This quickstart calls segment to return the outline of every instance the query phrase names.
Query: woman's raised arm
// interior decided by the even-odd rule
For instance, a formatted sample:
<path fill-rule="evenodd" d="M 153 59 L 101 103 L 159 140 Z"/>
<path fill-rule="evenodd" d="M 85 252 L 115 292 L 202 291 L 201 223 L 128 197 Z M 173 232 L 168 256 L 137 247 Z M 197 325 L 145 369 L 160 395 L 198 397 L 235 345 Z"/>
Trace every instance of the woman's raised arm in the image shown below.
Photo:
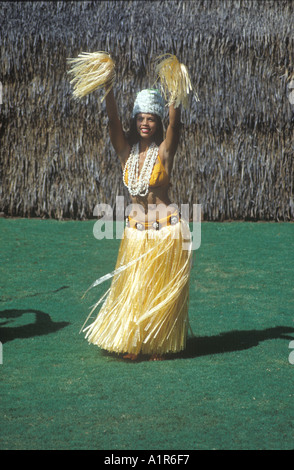
<path fill-rule="evenodd" d="M 130 148 L 128 143 L 124 132 L 122 126 L 118 113 L 116 101 L 114 95 L 113 89 L 112 88 L 105 98 L 106 104 L 106 109 L 109 121 L 109 131 L 111 142 L 116 152 L 120 159 L 123 164 L 125 163 L 127 159 L 129 154 Z"/>
<path fill-rule="evenodd" d="M 166 133 L 166 137 L 162 144 L 162 154 L 164 162 L 167 164 L 169 173 L 170 173 L 172 168 L 174 155 L 175 155 L 179 142 L 180 135 L 181 125 L 180 119 L 181 113 L 180 107 L 175 108 L 173 104 L 169 108 L 169 122 Z"/>

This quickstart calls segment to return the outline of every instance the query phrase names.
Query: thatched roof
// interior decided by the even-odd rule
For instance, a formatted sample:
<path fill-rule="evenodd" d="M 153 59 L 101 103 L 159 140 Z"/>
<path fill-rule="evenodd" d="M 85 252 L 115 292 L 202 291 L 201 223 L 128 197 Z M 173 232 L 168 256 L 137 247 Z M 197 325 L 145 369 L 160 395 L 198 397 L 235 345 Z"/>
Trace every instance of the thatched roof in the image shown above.
<path fill-rule="evenodd" d="M 116 63 L 118 77 L 115 92 L 124 126 L 127 128 L 135 92 L 154 83 L 152 59 L 164 52 L 176 54 L 188 67 L 192 81 L 201 101 L 191 100 L 189 111 L 182 112 L 183 134 L 173 173 L 171 196 L 176 203 L 202 204 L 205 219 L 214 220 L 251 218 L 265 220 L 292 220 L 294 215 L 293 186 L 293 107 L 288 98 L 288 86 L 293 70 L 294 44 L 293 33 L 294 5 L 292 1 L 258 0 L 195 0 L 185 1 L 21 2 L 0 2 L 0 21 L 5 27 L 0 30 L 1 78 L 3 89 L 3 103 L 1 107 L 1 124 L 0 175 L 1 179 L 0 210 L 9 215 L 82 218 L 92 216 L 95 205 L 104 201 L 114 207 L 116 195 L 127 195 L 123 187 L 119 163 L 109 141 L 105 108 L 97 92 L 78 102 L 74 101 L 67 71 L 66 58 L 78 56 L 79 52 L 104 50 L 111 53 Z"/>

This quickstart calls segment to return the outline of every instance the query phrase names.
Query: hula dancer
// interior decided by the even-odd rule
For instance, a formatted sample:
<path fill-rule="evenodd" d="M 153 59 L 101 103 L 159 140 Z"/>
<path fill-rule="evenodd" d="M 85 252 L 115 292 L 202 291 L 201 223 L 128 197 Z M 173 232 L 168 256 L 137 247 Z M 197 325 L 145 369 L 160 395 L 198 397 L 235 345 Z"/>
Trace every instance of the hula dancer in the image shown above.
<path fill-rule="evenodd" d="M 191 86 L 185 65 L 179 63 L 175 56 L 167 55 L 157 66 L 157 72 L 162 84 L 170 94 L 169 107 L 169 122 L 164 139 L 162 121 L 164 113 L 165 101 L 157 89 L 146 89 L 137 94 L 133 108 L 130 130 L 126 135 L 122 127 L 113 91 L 113 85 L 115 76 L 114 65 L 108 55 L 108 73 L 100 81 L 96 80 L 96 86 L 105 87 L 106 108 L 109 120 L 109 129 L 111 142 L 121 162 L 123 181 L 129 191 L 132 202 L 132 209 L 128 215 L 118 255 L 115 271 L 109 275 L 112 279 L 110 288 L 94 307 L 90 316 L 102 302 L 101 308 L 95 320 L 84 329 L 88 341 L 108 351 L 124 354 L 125 358 L 136 360 L 139 354 L 149 355 L 152 360 L 161 360 L 165 354 L 176 353 L 184 349 L 186 344 L 188 321 L 189 281 L 191 265 L 191 236 L 187 222 L 182 220 L 176 206 L 169 199 L 168 192 L 173 162 L 180 136 L 180 104 L 185 105 Z M 77 97 L 83 96 L 88 90 L 93 91 L 93 83 L 85 85 L 80 71 L 84 71 L 86 77 L 95 75 L 93 67 L 99 68 L 93 57 L 92 69 L 90 69 L 90 55 L 71 60 L 76 62 L 75 76 L 76 86 L 75 93 Z M 101 283 L 99 279 L 91 287 Z M 101 59 L 100 70 L 97 74 L 101 78 Z M 86 70 L 84 63 L 88 60 Z"/>

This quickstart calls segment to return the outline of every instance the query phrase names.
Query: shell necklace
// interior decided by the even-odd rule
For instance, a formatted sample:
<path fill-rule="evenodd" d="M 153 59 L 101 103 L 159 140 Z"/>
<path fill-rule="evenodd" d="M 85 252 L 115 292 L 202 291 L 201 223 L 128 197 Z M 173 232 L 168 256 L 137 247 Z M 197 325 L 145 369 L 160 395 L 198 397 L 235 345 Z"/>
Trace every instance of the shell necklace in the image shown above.
<path fill-rule="evenodd" d="M 124 184 L 128 189 L 132 196 L 144 196 L 148 193 L 149 187 L 150 178 L 152 173 L 153 167 L 157 158 L 159 149 L 157 145 L 153 142 L 148 149 L 146 157 L 144 161 L 143 166 L 139 176 L 139 143 L 135 144 L 132 148 L 130 155 L 125 165 L 123 173 L 123 180 Z M 128 183 L 125 182 L 125 173 L 128 168 Z"/>

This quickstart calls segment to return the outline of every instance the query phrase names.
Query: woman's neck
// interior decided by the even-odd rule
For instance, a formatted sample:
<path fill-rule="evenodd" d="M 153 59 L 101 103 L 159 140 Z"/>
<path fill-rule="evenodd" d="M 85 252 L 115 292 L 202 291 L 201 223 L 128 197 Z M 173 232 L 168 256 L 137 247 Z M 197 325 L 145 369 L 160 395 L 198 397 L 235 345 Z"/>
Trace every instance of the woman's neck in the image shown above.
<path fill-rule="evenodd" d="M 146 140 L 140 140 L 139 145 L 139 150 L 140 154 L 142 151 L 143 153 L 146 152 L 152 143 L 152 141 Z"/>

